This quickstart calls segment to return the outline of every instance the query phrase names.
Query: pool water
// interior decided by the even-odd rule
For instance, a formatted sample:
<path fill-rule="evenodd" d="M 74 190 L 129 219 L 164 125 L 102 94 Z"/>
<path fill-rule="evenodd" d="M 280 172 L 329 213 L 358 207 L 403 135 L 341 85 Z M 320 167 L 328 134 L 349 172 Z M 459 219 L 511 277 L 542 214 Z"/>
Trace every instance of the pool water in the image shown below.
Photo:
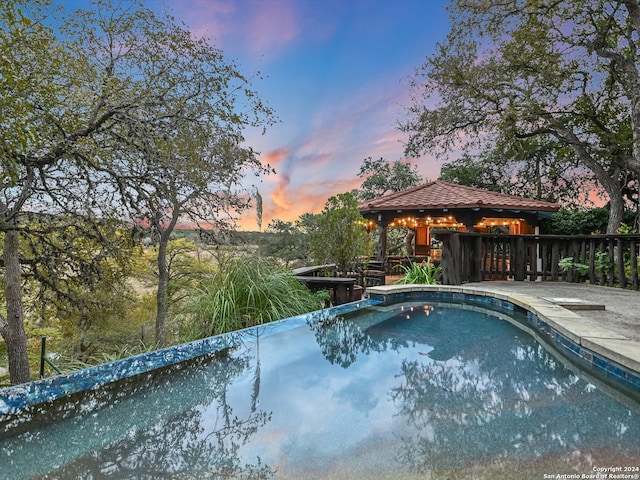
<path fill-rule="evenodd" d="M 172 372 L 79 397 L 57 406 L 51 417 L 27 414 L 17 419 L 0 440 L 0 474 L 10 479 L 33 478 L 60 479 L 81 478 L 274 479 L 543 478 L 543 474 L 593 474 L 596 467 L 640 465 L 640 406 L 634 399 L 610 393 L 610 388 L 553 355 L 530 335 L 504 319 L 504 314 L 466 305 L 416 302 L 402 306 L 378 307 L 269 335 L 269 325 L 245 332 L 239 347 Z"/>

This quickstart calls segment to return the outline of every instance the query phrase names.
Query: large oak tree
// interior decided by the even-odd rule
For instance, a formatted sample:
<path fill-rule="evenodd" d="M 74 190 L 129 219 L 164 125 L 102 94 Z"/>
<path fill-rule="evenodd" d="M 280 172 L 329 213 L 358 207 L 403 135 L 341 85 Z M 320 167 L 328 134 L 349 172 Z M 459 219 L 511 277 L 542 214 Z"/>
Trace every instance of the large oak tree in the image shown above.
<path fill-rule="evenodd" d="M 548 138 L 570 148 L 583 166 L 591 170 L 609 196 L 611 211 L 608 231 L 613 232 L 620 224 L 624 208 L 620 181 L 627 170 L 640 174 L 640 78 L 637 43 L 640 31 L 640 8 L 638 0 L 585 1 L 581 0 L 454 0 L 450 7 L 451 31 L 436 53 L 417 69 L 414 79 L 414 101 L 401 128 L 410 134 L 407 151 L 416 154 L 429 150 L 447 150 L 464 144 L 473 146 L 501 139 Z"/>

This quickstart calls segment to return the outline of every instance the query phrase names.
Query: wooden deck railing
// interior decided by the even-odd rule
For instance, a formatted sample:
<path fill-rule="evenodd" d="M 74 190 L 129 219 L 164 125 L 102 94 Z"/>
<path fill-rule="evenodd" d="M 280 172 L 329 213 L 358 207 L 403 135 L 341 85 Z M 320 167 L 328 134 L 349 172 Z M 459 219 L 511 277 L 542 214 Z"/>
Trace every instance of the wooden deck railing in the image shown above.
<path fill-rule="evenodd" d="M 639 275 L 640 235 L 634 234 L 570 236 L 556 235 L 499 235 L 443 231 L 438 231 L 433 234 L 443 242 L 442 263 L 444 284 L 457 285 L 467 282 L 501 279 L 544 281 L 588 282 L 594 284 L 640 289 Z"/>

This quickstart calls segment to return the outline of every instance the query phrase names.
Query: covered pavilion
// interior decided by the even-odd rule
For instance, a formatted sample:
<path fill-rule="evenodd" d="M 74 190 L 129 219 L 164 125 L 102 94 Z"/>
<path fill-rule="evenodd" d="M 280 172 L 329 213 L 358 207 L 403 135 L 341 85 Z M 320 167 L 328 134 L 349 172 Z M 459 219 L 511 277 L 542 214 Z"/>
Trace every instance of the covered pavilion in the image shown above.
<path fill-rule="evenodd" d="M 484 233 L 525 234 L 539 233 L 538 227 L 540 220 L 549 216 L 560 209 L 559 204 L 504 194 L 476 188 L 439 181 L 434 181 L 402 191 L 389 194 L 363 202 L 357 207 L 367 221 L 367 231 L 380 227 L 380 237 L 378 247 L 378 260 L 383 260 L 386 255 L 388 228 L 407 227 L 411 233 L 411 243 L 406 246 L 410 256 L 429 256 L 434 260 L 439 260 L 440 251 L 433 239 L 432 230 L 442 229 Z"/>

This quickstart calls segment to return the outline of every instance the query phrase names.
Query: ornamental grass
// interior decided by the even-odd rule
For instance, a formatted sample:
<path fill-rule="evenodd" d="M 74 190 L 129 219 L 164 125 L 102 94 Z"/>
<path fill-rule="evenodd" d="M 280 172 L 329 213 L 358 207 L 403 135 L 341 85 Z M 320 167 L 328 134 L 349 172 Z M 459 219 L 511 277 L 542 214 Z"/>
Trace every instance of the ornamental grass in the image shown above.
<path fill-rule="evenodd" d="M 205 281 L 192 294 L 183 313 L 181 336 L 186 340 L 192 340 L 237 330 L 274 321 L 320 309 L 329 295 L 324 292 L 313 293 L 295 277 L 293 273 L 260 258 L 234 258 L 223 261 L 214 275 Z"/>

